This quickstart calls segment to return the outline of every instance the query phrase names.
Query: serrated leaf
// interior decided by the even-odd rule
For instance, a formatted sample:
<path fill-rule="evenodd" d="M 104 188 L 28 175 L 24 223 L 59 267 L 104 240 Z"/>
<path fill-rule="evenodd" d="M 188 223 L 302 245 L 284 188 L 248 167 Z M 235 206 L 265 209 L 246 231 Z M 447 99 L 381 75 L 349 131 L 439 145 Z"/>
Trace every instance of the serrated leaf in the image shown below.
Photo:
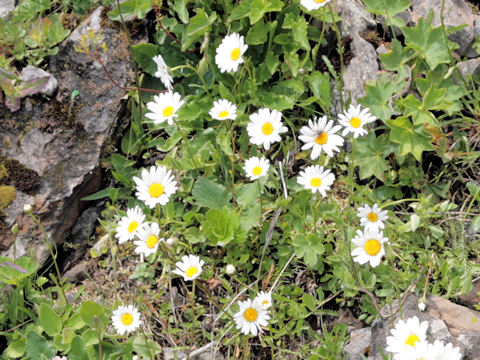
<path fill-rule="evenodd" d="M 279 0 L 246 0 L 239 3 L 232 11 L 228 20 L 229 22 L 243 18 L 248 16 L 250 19 L 250 24 L 253 25 L 258 21 L 263 18 L 265 13 L 275 11 L 280 11 L 283 7 L 283 1 Z"/>
<path fill-rule="evenodd" d="M 186 5 L 186 0 L 175 0 L 174 3 L 173 8 L 182 22 L 186 25 L 189 21 L 189 16 L 188 11 Z"/>
<path fill-rule="evenodd" d="M 421 57 L 425 59 L 431 70 L 434 70 L 440 63 L 449 63 L 450 59 L 448 49 L 445 45 L 446 44 L 443 30 L 441 26 L 434 28 L 431 24 L 432 17 L 430 15 L 428 19 L 420 18 L 416 27 L 403 27 L 402 31 L 405 36 L 405 41 L 406 45 L 414 49 Z"/>
<path fill-rule="evenodd" d="M 307 35 L 307 29 L 308 25 L 304 17 L 297 14 L 290 13 L 286 15 L 282 28 L 285 29 L 291 29 L 293 38 L 296 44 L 301 48 L 309 51 L 310 47 Z"/>
<path fill-rule="evenodd" d="M 221 209 L 230 206 L 230 200 L 232 196 L 231 192 L 225 188 L 225 186 L 203 178 L 199 178 L 195 184 L 192 190 L 192 195 L 195 202 L 200 206 L 206 207 L 212 209 Z"/>
<path fill-rule="evenodd" d="M 414 55 L 414 50 L 403 47 L 401 43 L 396 39 L 394 39 L 391 44 L 390 48 L 390 52 L 384 54 L 380 54 L 380 58 L 386 70 L 396 71 L 403 67 Z"/>
<path fill-rule="evenodd" d="M 51 307 L 51 306 L 45 303 L 41 303 L 39 311 L 39 317 L 40 323 L 47 334 L 52 337 L 60 333 L 62 326 L 61 318 Z"/>
<path fill-rule="evenodd" d="M 246 42 L 250 45 L 257 45 L 265 43 L 268 39 L 268 28 L 262 18 L 261 21 L 257 22 L 255 25 L 250 28 L 247 34 L 246 38 Z"/>
<path fill-rule="evenodd" d="M 354 159 L 354 165 L 359 167 L 360 178 L 363 179 L 367 178 L 373 175 L 384 182 L 384 174 L 389 168 L 387 161 L 385 159 L 385 154 L 386 140 L 384 136 L 377 138 L 374 131 L 370 131 L 367 136 L 357 139 L 355 144 L 356 148 Z"/>
<path fill-rule="evenodd" d="M 409 119 L 404 117 L 399 117 L 394 120 L 387 120 L 387 125 L 391 128 L 390 136 L 390 140 L 399 144 L 400 151 L 400 155 L 405 155 L 409 153 L 413 154 L 416 159 L 420 162 L 423 151 L 435 150 L 434 149 L 431 143 L 432 139 L 430 135 L 421 129 L 415 129 Z"/>
<path fill-rule="evenodd" d="M 323 108 L 328 109 L 330 108 L 332 99 L 331 96 L 331 89 L 330 76 L 326 73 L 322 73 L 318 71 L 313 71 L 307 78 L 307 82 L 312 92 L 316 99 L 321 105 Z"/>
<path fill-rule="evenodd" d="M 190 23 L 187 28 L 186 35 L 190 37 L 198 37 L 203 35 L 209 28 L 213 24 L 217 17 L 216 11 L 209 16 L 206 14 L 205 10 L 201 8 L 195 8 L 196 14 L 190 21 Z"/>

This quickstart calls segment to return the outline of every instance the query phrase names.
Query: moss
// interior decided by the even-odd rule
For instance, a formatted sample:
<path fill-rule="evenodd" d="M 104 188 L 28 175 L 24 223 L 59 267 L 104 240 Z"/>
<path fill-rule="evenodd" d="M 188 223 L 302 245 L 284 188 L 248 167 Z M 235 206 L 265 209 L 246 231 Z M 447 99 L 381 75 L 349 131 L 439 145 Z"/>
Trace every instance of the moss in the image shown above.
<path fill-rule="evenodd" d="M 8 169 L 6 168 L 4 164 L 0 164 L 0 182 L 3 179 L 8 177 L 9 175 Z"/>
<path fill-rule="evenodd" d="M 15 198 L 16 196 L 16 191 L 15 187 L 6 185 L 0 185 L 0 211 L 7 207 Z"/>
<path fill-rule="evenodd" d="M 36 192 L 40 186 L 40 177 L 38 173 L 20 163 L 19 161 L 2 157 L 0 157 L 0 173 L 2 173 L 2 167 L 7 171 L 3 172 L 4 176 L 0 176 L 0 185 L 13 185 L 16 189 L 29 194 Z"/>

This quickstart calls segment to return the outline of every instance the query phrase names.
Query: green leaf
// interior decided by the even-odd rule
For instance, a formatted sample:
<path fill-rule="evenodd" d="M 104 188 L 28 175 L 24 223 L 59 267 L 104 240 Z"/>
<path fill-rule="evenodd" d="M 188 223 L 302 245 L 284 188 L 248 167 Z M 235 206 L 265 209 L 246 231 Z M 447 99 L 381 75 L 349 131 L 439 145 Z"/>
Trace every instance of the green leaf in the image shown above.
<path fill-rule="evenodd" d="M 108 187 L 110 188 L 103 189 L 95 193 L 85 197 L 81 198 L 82 201 L 91 201 L 101 199 L 107 197 L 109 197 L 111 193 L 111 190 L 116 188 L 114 188 Z"/>
<path fill-rule="evenodd" d="M 188 26 L 185 34 L 187 38 L 183 39 L 182 50 L 186 50 L 194 41 L 205 34 L 209 30 L 211 25 L 216 21 L 217 15 L 214 11 L 209 17 L 203 8 L 196 8 L 196 15 L 190 20 L 190 24 Z"/>
<path fill-rule="evenodd" d="M 390 140 L 399 144 L 400 151 L 400 155 L 405 155 L 409 153 L 413 154 L 418 161 L 421 161 L 422 152 L 425 151 L 434 150 L 434 149 L 431 143 L 432 140 L 430 135 L 422 130 L 415 129 L 410 120 L 404 117 L 400 117 L 394 120 L 387 120 L 387 125 L 391 128 L 390 136 Z"/>
<path fill-rule="evenodd" d="M 449 63 L 450 61 L 448 49 L 445 45 L 446 44 L 443 30 L 441 26 L 434 28 L 431 24 L 433 15 L 431 12 L 427 19 L 420 18 L 416 27 L 403 27 L 402 31 L 405 36 L 405 44 L 415 50 L 428 64 L 431 70 L 434 70 L 440 63 Z"/>
<path fill-rule="evenodd" d="M 93 301 L 83 301 L 80 307 L 80 315 L 82 319 L 88 326 L 97 328 L 98 324 L 98 321 L 104 321 L 107 319 L 105 315 L 103 307 L 97 303 Z"/>
<path fill-rule="evenodd" d="M 293 38 L 295 42 L 300 48 L 305 50 L 309 50 L 310 48 L 307 35 L 307 29 L 308 25 L 304 17 L 297 14 L 290 13 L 286 15 L 282 28 L 287 29 L 291 29 Z"/>
<path fill-rule="evenodd" d="M 205 236 L 201 230 L 196 227 L 188 227 L 183 233 L 183 235 L 187 241 L 191 244 L 203 243 L 206 239 Z"/>
<path fill-rule="evenodd" d="M 201 224 L 206 237 L 215 245 L 219 244 L 224 245 L 233 240 L 235 231 L 237 231 L 239 227 L 239 219 L 238 215 L 229 209 L 226 208 L 221 210 L 217 209 L 210 209 L 205 215 L 205 220 Z"/>
<path fill-rule="evenodd" d="M 152 8 L 151 3 L 152 5 L 152 0 L 127 0 L 127 1 L 120 3 L 120 8 L 122 15 L 124 19 L 129 16 L 136 15 L 138 19 L 143 19 L 146 15 Z M 117 5 L 112 11 L 107 14 L 109 18 L 115 21 L 121 21 L 120 12 Z"/>
<path fill-rule="evenodd" d="M 141 68 L 151 75 L 154 76 L 157 70 L 157 64 L 152 60 L 154 56 L 158 55 L 159 51 L 158 47 L 152 44 L 148 43 L 142 43 L 137 45 L 132 46 L 132 51 L 134 59 Z"/>
<path fill-rule="evenodd" d="M 296 102 L 305 92 L 305 86 L 303 81 L 299 79 L 290 79 L 288 80 L 280 81 L 276 86 L 263 86 L 258 89 L 257 93 L 257 97 L 255 100 L 255 105 L 259 107 L 266 107 L 280 111 L 287 109 L 292 109 Z"/>
<path fill-rule="evenodd" d="M 294 237 L 293 242 L 294 250 L 296 255 L 300 257 L 304 258 L 306 264 L 310 266 L 315 268 L 318 264 L 320 255 L 322 255 L 325 251 L 322 240 L 318 235 L 314 234 L 310 234 L 306 236 L 302 234 L 298 234 L 298 235 Z"/>
<path fill-rule="evenodd" d="M 69 354 L 68 355 L 68 359 L 71 360 L 84 360 L 89 359 L 89 357 L 85 349 L 86 348 L 85 344 L 83 340 L 80 336 L 76 335 L 72 340 Z"/>
<path fill-rule="evenodd" d="M 414 50 L 403 47 L 398 39 L 394 39 L 391 44 L 390 48 L 390 52 L 384 54 L 380 54 L 380 58 L 386 70 L 397 71 L 405 65 L 414 55 Z"/>
<path fill-rule="evenodd" d="M 385 158 L 385 149 L 387 145 L 385 136 L 380 136 L 377 138 L 374 131 L 370 131 L 367 136 L 357 139 L 355 143 L 355 148 L 354 165 L 359 167 L 360 178 L 363 179 L 367 178 L 373 175 L 384 182 L 384 174 L 389 168 L 388 164 Z"/>
<path fill-rule="evenodd" d="M 268 27 L 265 23 L 263 19 L 260 20 L 262 21 L 257 22 L 255 25 L 250 28 L 246 36 L 246 42 L 250 45 L 257 45 L 265 43 L 268 39 L 268 32 L 269 28 Z"/>
<path fill-rule="evenodd" d="M 329 109 L 331 105 L 332 98 L 331 91 L 330 76 L 326 73 L 322 73 L 318 71 L 313 71 L 307 78 L 307 82 L 312 92 L 316 99 L 319 103 L 324 109 Z"/>
<path fill-rule="evenodd" d="M 411 4 L 409 0 L 398 0 L 394 1 L 382 0 L 363 0 L 366 6 L 366 10 L 374 14 L 387 16 L 392 17 L 397 14 L 409 8 Z"/>
<path fill-rule="evenodd" d="M 26 354 L 29 360 L 37 360 L 42 359 L 42 355 L 47 359 L 53 358 L 56 354 L 56 349 L 54 345 L 49 342 L 42 336 L 32 330 L 27 333 L 26 338 Z"/>
<path fill-rule="evenodd" d="M 231 22 L 248 16 L 250 19 L 250 24 L 252 25 L 259 21 L 260 19 L 264 18 L 264 14 L 268 12 L 277 11 L 282 10 L 283 6 L 283 1 L 279 0 L 246 0 L 241 2 L 240 2 L 238 6 L 234 8 L 229 17 L 228 22 Z"/>
<path fill-rule="evenodd" d="M 193 198 L 198 205 L 201 206 L 213 209 L 220 209 L 230 206 L 230 200 L 232 197 L 231 192 L 225 188 L 225 186 L 216 183 L 210 180 L 203 178 L 199 178 L 195 184 L 192 190 L 192 194 Z"/>
<path fill-rule="evenodd" d="M 311 311 L 314 311 L 316 307 L 316 299 L 313 295 L 306 293 L 305 292 L 302 296 L 302 301 L 305 306 Z"/>
<path fill-rule="evenodd" d="M 188 11 L 186 5 L 186 0 L 175 0 L 174 3 L 173 8 L 182 22 L 186 25 L 189 21 L 189 16 Z"/>
<path fill-rule="evenodd" d="M 62 22 L 61 16 L 57 13 L 58 14 L 53 14 L 48 17 L 52 24 L 48 27 L 47 34 L 47 39 L 49 47 L 53 47 L 61 42 L 70 34 L 70 30 L 64 28 Z"/>
<path fill-rule="evenodd" d="M 10 358 L 17 358 L 22 357 L 26 350 L 26 345 L 25 338 L 20 338 L 9 345 L 5 351 L 5 355 L 6 355 Z"/>
<path fill-rule="evenodd" d="M 44 330 L 48 335 L 52 337 L 60 333 L 62 326 L 62 322 L 60 317 L 51 307 L 51 306 L 45 303 L 41 303 L 39 311 L 39 317 L 40 323 Z"/>
<path fill-rule="evenodd" d="M 137 137 L 136 133 L 133 128 L 133 126 L 130 126 L 123 137 L 122 136 L 121 144 L 121 148 L 122 152 L 128 155 L 136 154 L 140 149 L 142 144 L 139 137 Z"/>

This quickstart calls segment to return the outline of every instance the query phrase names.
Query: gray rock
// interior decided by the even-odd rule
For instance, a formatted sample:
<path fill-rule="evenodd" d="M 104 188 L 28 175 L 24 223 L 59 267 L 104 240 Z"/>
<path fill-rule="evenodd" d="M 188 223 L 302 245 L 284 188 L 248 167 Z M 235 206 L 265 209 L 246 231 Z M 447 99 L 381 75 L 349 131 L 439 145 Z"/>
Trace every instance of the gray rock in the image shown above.
<path fill-rule="evenodd" d="M 342 36 L 350 36 L 352 37 L 362 31 L 369 29 L 376 29 L 376 23 L 371 14 L 366 11 L 362 3 L 348 0 L 338 0 L 333 3 L 334 11 L 342 18 L 341 25 L 341 30 Z"/>
<path fill-rule="evenodd" d="M 224 356 L 220 352 L 216 352 L 211 350 L 211 345 L 207 343 L 207 345 L 197 350 L 193 350 L 188 358 L 188 359 L 193 360 L 224 360 Z M 171 348 L 163 347 L 163 360 L 187 360 L 187 353 L 177 350 Z M 212 344 L 215 346 L 216 343 Z"/>
<path fill-rule="evenodd" d="M 77 264 L 74 266 L 63 275 L 69 282 L 78 282 L 83 280 L 87 278 L 88 274 L 88 270 L 87 265 L 86 263 L 79 263 L 81 264 Z"/>
<path fill-rule="evenodd" d="M 343 75 L 344 93 L 344 100 L 351 96 L 352 100 L 352 104 L 356 104 L 356 100 L 366 95 L 364 85 L 366 81 L 372 81 L 376 80 L 379 69 L 377 58 L 377 54 L 372 44 L 362 38 L 358 34 L 354 34 L 351 46 L 354 54 L 354 58 L 350 62 Z"/>
<path fill-rule="evenodd" d="M 449 39 L 459 45 L 459 48 L 456 50 L 458 54 L 470 57 L 478 56 L 471 47 L 474 37 L 474 31 L 475 25 L 480 19 L 480 15 L 474 14 L 468 3 L 464 0 L 445 0 L 444 23 L 448 28 L 466 24 L 467 26 L 461 30 L 449 35 Z M 432 24 L 435 26 L 441 26 L 441 16 L 442 0 L 411 0 L 412 18 L 412 22 L 417 23 L 420 18 L 426 18 L 430 11 L 433 11 L 434 17 Z"/>
<path fill-rule="evenodd" d="M 37 260 L 43 263 L 49 255 L 37 229 L 22 211 L 25 201 L 33 205 L 33 212 L 42 223 L 50 240 L 58 246 L 64 242 L 78 217 L 89 204 L 79 200 L 99 190 L 101 182 L 100 169 L 100 159 L 115 130 L 118 115 L 122 110 L 125 91 L 114 86 L 107 77 L 100 66 L 85 54 L 75 52 L 74 47 L 78 42 L 78 34 L 84 33 L 92 26 L 101 26 L 102 41 L 106 43 L 108 50 L 102 59 L 112 76 L 121 86 L 125 86 L 133 81 L 132 61 L 130 57 L 126 37 L 118 28 L 109 25 L 107 20 L 99 21 L 103 7 L 99 7 L 90 17 L 86 18 L 72 34 L 59 47 L 59 53 L 51 58 L 48 71 L 55 76 L 59 84 L 55 98 L 50 101 L 29 98 L 19 110 L 13 114 L 0 104 L 0 154 L 8 158 L 17 160 L 40 175 L 41 179 L 40 187 L 37 191 L 27 194 L 17 191 L 17 198 L 6 211 L 3 227 L 0 232 L 0 244 L 2 250 L 8 250 L 14 240 L 9 228 L 15 223 L 19 224 L 21 235 L 30 238 L 26 245 L 37 254 Z M 70 95 L 74 90 L 78 91 L 78 95 L 73 101 Z"/>
<path fill-rule="evenodd" d="M 347 360 L 362 360 L 362 354 L 364 354 L 366 349 L 370 346 L 372 333 L 372 328 L 361 328 L 363 329 L 358 329 L 351 332 L 350 335 L 349 343 L 344 346 L 344 350 L 347 355 Z"/>
<path fill-rule="evenodd" d="M 57 89 L 58 85 L 58 82 L 53 75 L 39 68 L 29 65 L 23 68 L 21 72 L 21 76 L 22 80 L 27 81 L 41 78 L 45 77 L 49 77 L 49 78 L 45 86 L 39 93 L 47 95 L 52 96 Z"/>
<path fill-rule="evenodd" d="M 2 0 L 0 3 L 0 19 L 5 20 L 7 19 L 10 13 L 14 10 L 15 6 L 15 0 Z"/>
<path fill-rule="evenodd" d="M 457 63 L 457 66 L 460 71 L 461 75 L 467 80 L 469 75 L 472 76 L 480 76 L 480 60 L 478 59 L 470 59 L 465 61 Z"/>

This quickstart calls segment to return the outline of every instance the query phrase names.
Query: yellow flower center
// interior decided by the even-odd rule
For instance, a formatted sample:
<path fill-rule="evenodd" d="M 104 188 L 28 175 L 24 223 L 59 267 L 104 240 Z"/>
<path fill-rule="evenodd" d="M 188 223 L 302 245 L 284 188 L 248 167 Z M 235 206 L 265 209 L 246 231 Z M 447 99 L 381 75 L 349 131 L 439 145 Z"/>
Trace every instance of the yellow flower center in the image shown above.
<path fill-rule="evenodd" d="M 269 303 L 269 301 L 268 300 L 264 300 L 262 303 L 262 305 L 268 305 Z"/>
<path fill-rule="evenodd" d="M 354 117 L 350 119 L 350 125 L 354 128 L 358 128 L 360 127 L 362 123 L 360 118 L 356 117 Z"/>
<path fill-rule="evenodd" d="M 174 111 L 174 108 L 172 106 L 169 106 L 165 107 L 163 111 L 163 115 L 164 117 L 168 117 L 172 115 Z"/>
<path fill-rule="evenodd" d="M 240 56 L 240 50 L 239 48 L 235 48 L 234 51 L 233 49 L 230 56 L 232 61 L 237 61 Z"/>
<path fill-rule="evenodd" d="M 151 197 L 152 196 L 153 198 L 157 198 L 160 197 L 164 192 L 164 186 L 158 183 L 154 183 L 150 185 L 148 191 Z"/>
<path fill-rule="evenodd" d="M 187 277 L 191 278 L 192 277 L 196 274 L 198 273 L 198 271 L 197 267 L 190 267 L 185 273 Z"/>
<path fill-rule="evenodd" d="M 381 249 L 381 245 L 379 241 L 375 239 L 371 239 L 367 241 L 366 241 L 364 245 L 364 247 L 365 251 L 368 255 L 373 256 L 377 255 L 380 251 Z"/>
<path fill-rule="evenodd" d="M 328 140 L 328 136 L 326 132 L 322 132 L 316 137 L 315 142 L 320 145 L 322 145 L 326 144 Z"/>
<path fill-rule="evenodd" d="M 254 322 L 258 317 L 258 313 L 256 309 L 252 308 L 249 308 L 244 311 L 244 317 L 247 321 L 252 322 Z"/>
<path fill-rule="evenodd" d="M 322 182 L 323 181 L 319 178 L 315 177 L 310 180 L 311 186 L 316 187 L 317 187 L 321 186 Z"/>
<path fill-rule="evenodd" d="M 372 212 L 371 212 L 367 215 L 367 219 L 371 222 L 376 222 L 378 219 L 378 217 L 376 213 Z"/>
<path fill-rule="evenodd" d="M 262 133 L 265 135 L 270 135 L 273 131 L 273 125 L 271 123 L 267 122 L 262 127 Z"/>
<path fill-rule="evenodd" d="M 228 116 L 229 115 L 228 111 L 224 110 L 225 111 L 222 111 L 217 115 L 221 118 L 223 118 Z"/>
<path fill-rule="evenodd" d="M 133 233 L 137 228 L 139 224 L 138 223 L 137 221 L 133 221 L 129 224 L 128 228 L 128 232 L 131 233 Z"/>
<path fill-rule="evenodd" d="M 418 336 L 414 334 L 412 334 L 406 339 L 405 344 L 410 346 L 415 347 L 415 343 L 420 340 Z"/>
<path fill-rule="evenodd" d="M 147 247 L 151 249 L 153 249 L 157 243 L 158 243 L 159 239 L 156 235 L 151 235 L 147 238 L 146 243 Z"/>
<path fill-rule="evenodd" d="M 128 313 L 123 313 L 125 314 L 121 315 L 121 321 L 123 325 L 127 326 L 132 324 L 133 322 L 133 318 L 132 314 Z"/>
<path fill-rule="evenodd" d="M 316 4 L 317 3 L 323 3 L 327 0 L 314 0 Z"/>
<path fill-rule="evenodd" d="M 253 175 L 257 176 L 261 174 L 262 172 L 262 171 L 261 167 L 257 166 L 253 168 L 252 171 Z"/>

